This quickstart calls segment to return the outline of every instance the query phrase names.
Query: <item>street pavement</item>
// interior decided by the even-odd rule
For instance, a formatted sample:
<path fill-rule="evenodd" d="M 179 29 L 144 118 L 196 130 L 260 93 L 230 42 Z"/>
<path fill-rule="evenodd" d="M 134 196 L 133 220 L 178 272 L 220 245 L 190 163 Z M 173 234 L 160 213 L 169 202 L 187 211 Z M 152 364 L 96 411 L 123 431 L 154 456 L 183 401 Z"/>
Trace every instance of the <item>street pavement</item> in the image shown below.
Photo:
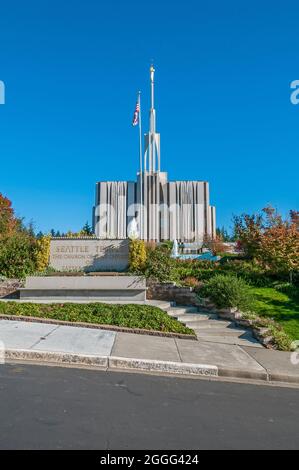
<path fill-rule="evenodd" d="M 162 449 L 166 450 L 185 449 L 299 449 L 299 398 L 298 389 L 280 387 L 198 380 L 187 378 L 156 376 L 137 373 L 113 372 L 22 364 L 0 364 L 0 449 L 90 449 L 109 450 Z"/>
<path fill-rule="evenodd" d="M 252 346 L 242 346 L 238 344 L 213 343 L 208 341 L 183 339 L 109 331 L 98 329 L 33 322 L 6 320 L 0 320 L 0 341 L 7 360 L 36 360 L 40 362 L 53 362 L 57 363 L 96 366 L 106 369 L 119 368 L 134 369 L 159 372 L 202 375 L 214 378 L 220 376 L 268 381 L 276 381 L 299 384 L 299 362 L 297 357 L 286 352 L 272 351 Z"/>

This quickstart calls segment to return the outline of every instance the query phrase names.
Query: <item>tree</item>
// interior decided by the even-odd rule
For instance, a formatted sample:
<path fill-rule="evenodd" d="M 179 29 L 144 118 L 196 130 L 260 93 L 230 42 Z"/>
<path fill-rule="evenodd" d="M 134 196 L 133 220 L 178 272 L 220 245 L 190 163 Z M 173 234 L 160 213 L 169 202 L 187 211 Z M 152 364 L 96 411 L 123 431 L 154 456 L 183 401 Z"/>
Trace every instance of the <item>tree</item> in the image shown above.
<path fill-rule="evenodd" d="M 221 240 L 224 242 L 231 242 L 235 241 L 235 237 L 228 234 L 230 233 L 223 227 L 221 228 L 216 228 L 216 236 Z"/>
<path fill-rule="evenodd" d="M 0 274 L 9 277 L 15 277 L 22 278 L 34 272 L 36 268 L 36 260 L 37 238 L 34 232 L 34 227 L 32 222 L 25 226 L 23 220 L 16 217 L 10 200 L 1 194 L 0 195 Z"/>
<path fill-rule="evenodd" d="M 89 225 L 88 220 L 83 227 L 80 232 L 81 235 L 90 236 L 93 234 L 92 227 Z"/>
<path fill-rule="evenodd" d="M 288 273 L 291 283 L 292 281 L 293 273 L 299 270 L 299 232 L 295 221 L 292 217 L 290 221 L 280 221 L 280 223 L 270 226 L 260 235 L 259 248 L 257 256 L 261 263 L 261 264 L 275 272 Z"/>
<path fill-rule="evenodd" d="M 233 216 L 234 227 L 234 231 L 237 241 L 239 249 L 242 250 L 247 257 L 252 258 L 256 255 L 259 247 L 259 243 L 261 231 L 263 226 L 263 218 L 262 214 L 255 214 L 251 215 L 247 214 L 243 214 L 240 216 Z"/>
<path fill-rule="evenodd" d="M 0 238 L 6 237 L 11 235 L 16 228 L 20 222 L 15 216 L 11 201 L 0 193 Z"/>
<path fill-rule="evenodd" d="M 238 242 L 247 257 L 254 258 L 265 268 L 277 273 L 288 274 L 292 282 L 293 273 L 299 271 L 299 233 L 298 229 L 299 215 L 298 211 L 292 210 L 288 219 L 284 220 L 282 216 L 271 206 L 263 208 L 261 213 L 252 215 L 244 214 L 242 216 L 234 218 L 235 226 L 235 231 L 238 237 Z"/>
<path fill-rule="evenodd" d="M 204 237 L 203 246 L 204 247 L 210 250 L 214 256 L 218 255 L 219 254 L 228 252 L 230 250 L 228 246 L 225 245 L 221 237 L 222 236 L 216 235 L 216 237 L 212 237 L 208 235 Z"/>
<path fill-rule="evenodd" d="M 292 223 L 293 224 L 294 224 L 298 231 L 299 229 L 299 211 L 291 210 L 290 213 L 290 219 Z"/>
<path fill-rule="evenodd" d="M 36 238 L 39 239 L 43 237 L 44 235 L 42 231 L 40 231 L 36 234 Z"/>

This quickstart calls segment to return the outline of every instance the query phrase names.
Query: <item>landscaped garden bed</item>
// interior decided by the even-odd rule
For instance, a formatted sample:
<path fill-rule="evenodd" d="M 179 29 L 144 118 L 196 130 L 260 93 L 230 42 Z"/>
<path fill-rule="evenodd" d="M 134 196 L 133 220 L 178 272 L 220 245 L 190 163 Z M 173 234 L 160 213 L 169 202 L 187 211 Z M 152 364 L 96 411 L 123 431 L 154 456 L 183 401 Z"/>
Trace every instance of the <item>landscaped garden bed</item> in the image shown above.
<path fill-rule="evenodd" d="M 143 330 L 168 334 L 169 333 L 194 336 L 195 334 L 193 330 L 186 327 L 163 311 L 157 307 L 146 305 L 127 304 L 123 305 L 99 303 L 81 304 L 66 303 L 62 304 L 49 304 L 6 302 L 0 302 L 0 315 L 9 316 L 14 316 L 62 321 L 70 323 L 82 323 L 96 325 L 107 325 L 136 330 Z"/>
<path fill-rule="evenodd" d="M 15 218 L 8 199 L 4 201 L 5 214 L 11 214 L 2 230 L 0 248 L 0 275 L 8 277 L 7 282 L 0 286 L 2 295 L 11 294 L 16 285 L 8 278 L 24 278 L 29 275 L 80 276 L 94 275 L 105 276 L 126 275 L 130 274 L 143 276 L 147 279 L 148 297 L 174 301 L 184 304 L 200 305 L 200 298 L 208 297 L 222 315 L 250 328 L 263 344 L 280 349 L 290 350 L 293 341 L 299 340 L 299 296 L 298 292 L 299 280 L 299 213 L 291 210 L 289 217 L 285 219 L 269 206 L 257 214 L 245 214 L 234 218 L 234 233 L 237 255 L 221 252 L 223 245 L 218 237 L 208 240 L 203 239 L 203 246 L 222 259 L 218 262 L 180 259 L 172 254 L 172 241 L 157 243 L 146 243 L 139 239 L 130 240 L 130 267 L 128 273 L 113 273 L 57 272 L 49 266 L 50 236 L 37 237 L 22 225 L 22 221 Z M 123 328 L 139 329 L 143 331 L 192 335 L 193 331 L 171 318 L 166 313 L 155 307 L 135 305 L 79 304 L 46 304 L 0 303 L 0 315 L 18 315 L 24 318 L 39 318 L 76 323 L 82 322 L 93 325 L 108 325 Z"/>
<path fill-rule="evenodd" d="M 217 310 L 220 317 L 227 320 L 233 321 L 240 326 L 252 329 L 254 336 L 265 346 L 271 348 L 288 351 L 293 349 L 294 345 L 293 341 L 298 339 L 299 316 L 298 305 L 298 298 L 295 297 L 291 298 L 287 295 L 280 292 L 273 288 L 254 288 L 250 286 L 243 280 L 232 275 L 217 274 L 204 284 L 199 293 L 202 298 L 204 305 Z"/>
<path fill-rule="evenodd" d="M 270 318 L 282 326 L 284 331 L 294 340 L 299 340 L 299 298 L 295 296 L 293 297 L 274 288 L 250 288 L 254 299 L 252 309 L 260 316 L 266 318 Z"/>

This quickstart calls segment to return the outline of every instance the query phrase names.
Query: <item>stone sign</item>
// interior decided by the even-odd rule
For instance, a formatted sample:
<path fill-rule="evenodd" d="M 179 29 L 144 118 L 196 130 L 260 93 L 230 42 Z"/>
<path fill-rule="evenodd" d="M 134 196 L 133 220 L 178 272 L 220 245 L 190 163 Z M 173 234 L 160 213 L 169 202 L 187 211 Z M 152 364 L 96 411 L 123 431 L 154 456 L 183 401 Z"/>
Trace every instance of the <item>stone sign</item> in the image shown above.
<path fill-rule="evenodd" d="M 116 271 L 120 272 L 128 269 L 129 259 L 129 240 L 110 240 L 86 238 L 52 238 L 50 248 L 50 266 L 59 271 L 77 271 L 81 270 L 88 271 Z"/>

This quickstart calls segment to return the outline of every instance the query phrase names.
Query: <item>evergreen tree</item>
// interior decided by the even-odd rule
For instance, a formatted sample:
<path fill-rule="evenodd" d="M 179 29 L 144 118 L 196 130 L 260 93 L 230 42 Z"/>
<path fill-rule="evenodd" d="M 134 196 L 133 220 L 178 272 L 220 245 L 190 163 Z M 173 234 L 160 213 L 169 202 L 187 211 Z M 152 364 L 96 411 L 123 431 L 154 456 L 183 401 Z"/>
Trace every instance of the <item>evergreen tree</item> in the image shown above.
<path fill-rule="evenodd" d="M 93 234 L 92 229 L 88 222 L 88 220 L 82 228 L 80 233 L 87 236 L 91 236 Z"/>

